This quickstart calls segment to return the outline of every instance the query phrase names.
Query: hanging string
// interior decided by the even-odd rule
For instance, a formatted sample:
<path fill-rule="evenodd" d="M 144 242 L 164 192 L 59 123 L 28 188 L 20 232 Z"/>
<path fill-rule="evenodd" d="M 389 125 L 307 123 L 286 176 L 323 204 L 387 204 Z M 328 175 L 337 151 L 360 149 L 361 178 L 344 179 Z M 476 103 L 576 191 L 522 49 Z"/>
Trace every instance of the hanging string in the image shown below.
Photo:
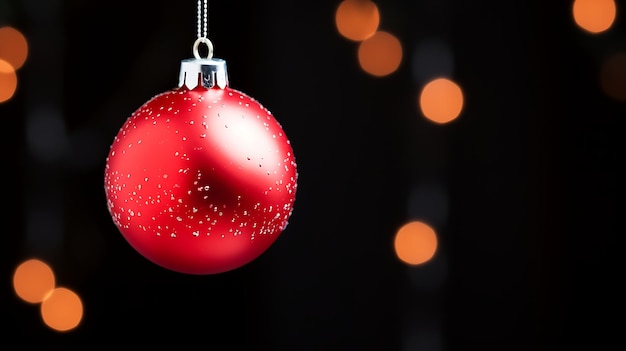
<path fill-rule="evenodd" d="M 199 0 L 197 2 L 197 38 L 200 38 L 201 36 L 201 16 L 202 12 L 201 7 L 201 1 Z"/>
<path fill-rule="evenodd" d="M 204 44 L 207 46 L 208 52 L 206 59 L 211 59 L 213 55 L 213 47 L 212 43 L 208 38 L 208 0 L 197 0 L 197 38 L 193 46 L 193 54 L 196 59 L 202 59 L 199 53 L 198 48 L 200 44 Z"/>
<path fill-rule="evenodd" d="M 197 37 L 200 38 L 202 37 L 207 38 L 208 36 L 208 0 L 203 0 L 203 10 L 201 4 L 202 0 L 197 0 Z"/>

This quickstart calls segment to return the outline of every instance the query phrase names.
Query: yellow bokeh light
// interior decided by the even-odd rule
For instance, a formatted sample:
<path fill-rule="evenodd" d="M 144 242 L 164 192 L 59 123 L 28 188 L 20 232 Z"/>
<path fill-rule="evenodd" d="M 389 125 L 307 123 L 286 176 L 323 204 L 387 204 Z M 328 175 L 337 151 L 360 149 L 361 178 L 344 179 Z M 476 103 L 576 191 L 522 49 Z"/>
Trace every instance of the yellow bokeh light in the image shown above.
<path fill-rule="evenodd" d="M 430 120 L 437 123 L 442 124 L 450 122 L 458 117 L 462 110 L 464 103 L 463 93 L 459 85 L 447 78 L 438 78 L 431 81 L 424 86 L 419 96 L 419 106 L 424 116 Z"/>
<path fill-rule="evenodd" d="M 361 67 L 365 72 L 378 77 L 386 76 L 395 72 L 399 67 L 402 60 L 403 54 L 402 46 L 398 38 L 389 32 L 381 31 L 377 31 L 373 36 L 361 42 L 358 49 L 358 60 Z"/>
<path fill-rule="evenodd" d="M 434 230 L 427 224 L 421 221 L 410 221 L 402 226 L 397 232 L 394 239 L 394 247 L 397 257 L 403 262 L 410 265 L 418 265 L 429 261 L 433 257 L 437 250 L 438 244 L 437 236 Z"/>
<path fill-rule="evenodd" d="M 377 6 L 374 2 L 367 0 L 344 0 L 338 6 L 335 13 L 335 23 L 339 33 L 346 38 L 355 41 L 362 41 L 372 36 L 377 30 L 379 25 L 380 17 L 379 11 Z"/>
<path fill-rule="evenodd" d="M 0 27 L 0 59 L 1 59 L 9 63 L 15 70 L 19 70 L 25 62 L 28 54 L 28 44 L 24 35 L 17 29 L 9 26 Z"/>
<path fill-rule="evenodd" d="M 576 24 L 585 31 L 595 34 L 603 32 L 609 29 L 614 22 L 616 15 L 616 5 L 614 0 L 575 0 L 573 4 L 572 11 L 573 17 Z"/>
<path fill-rule="evenodd" d="M 54 289 L 46 299 L 41 303 L 40 312 L 44 322 L 47 326 L 57 331 L 68 331 L 77 327 L 81 321 L 83 314 L 83 305 L 79 296 L 70 289 L 60 287 Z"/>
<path fill-rule="evenodd" d="M 41 303 L 51 292 L 55 286 L 55 277 L 53 272 L 49 265 L 38 259 L 30 259 L 21 263 L 14 272 L 13 279 L 13 287 L 16 294 L 23 300 L 30 303 Z"/>
<path fill-rule="evenodd" d="M 15 71 L 12 65 L 4 60 L 0 59 L 0 103 L 11 99 L 14 95 L 17 88 L 17 76 Z"/>

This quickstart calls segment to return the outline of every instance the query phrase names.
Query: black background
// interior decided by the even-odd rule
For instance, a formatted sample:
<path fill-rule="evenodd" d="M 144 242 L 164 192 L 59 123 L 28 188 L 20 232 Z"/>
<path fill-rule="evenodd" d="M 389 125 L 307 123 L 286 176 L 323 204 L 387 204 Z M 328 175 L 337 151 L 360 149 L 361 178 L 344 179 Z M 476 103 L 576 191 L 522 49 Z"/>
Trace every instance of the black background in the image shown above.
<path fill-rule="evenodd" d="M 334 27 L 334 12 L 340 1 L 209 1 L 209 36 L 215 47 L 215 56 L 227 60 L 231 87 L 250 94 L 271 110 L 291 140 L 299 171 L 297 200 L 288 228 L 264 255 L 240 269 L 214 276 L 189 276 L 167 271 L 146 261 L 123 241 L 107 213 L 103 187 L 104 160 L 112 139 L 131 112 L 156 94 L 176 86 L 180 60 L 189 58 L 196 33 L 196 1 L 30 1 L 1 1 L 0 22 L 21 29 L 29 40 L 29 59 L 18 73 L 19 87 L 13 99 L 0 105 L 3 124 L 5 220 L 2 260 L 2 342 L 12 348 L 49 345 L 54 349 L 84 349 L 125 346 L 224 349 L 298 350 L 551 350 L 573 345 L 599 348 L 620 343 L 621 268 L 617 240 L 618 173 L 624 103 L 604 95 L 597 81 L 601 63 L 609 55 L 626 49 L 620 2 L 616 24 L 607 34 L 589 35 L 571 21 L 571 1 L 378 1 L 382 28 L 401 38 L 405 52 L 399 71 L 385 78 L 370 77 L 358 68 L 355 43 L 340 37 Z M 393 257 L 392 235 L 408 219 L 407 206 L 412 184 L 433 181 L 445 185 L 449 206 L 446 223 L 436 223 L 441 242 L 437 259 L 445 262 L 444 282 L 435 289 L 416 289 L 410 282 L 413 272 Z M 452 124 L 439 127 L 421 118 L 415 102 L 419 87 L 411 76 L 412 47 L 431 35 L 445 39 L 453 50 L 455 80 L 463 87 L 466 101 L 462 115 Z M 60 334 L 43 326 L 36 306 L 24 303 L 12 293 L 11 274 L 20 261 L 32 257 L 44 258 L 55 270 L 57 283 L 78 291 L 86 308 L 78 329 Z M 61 113 L 69 142 L 61 157 L 46 163 L 29 150 L 27 116 L 51 106 Z M 51 222 L 64 224 L 59 242 L 26 239 L 30 227 L 48 228 L 48 223 L 33 223 L 30 214 L 42 209 L 57 214 Z"/>

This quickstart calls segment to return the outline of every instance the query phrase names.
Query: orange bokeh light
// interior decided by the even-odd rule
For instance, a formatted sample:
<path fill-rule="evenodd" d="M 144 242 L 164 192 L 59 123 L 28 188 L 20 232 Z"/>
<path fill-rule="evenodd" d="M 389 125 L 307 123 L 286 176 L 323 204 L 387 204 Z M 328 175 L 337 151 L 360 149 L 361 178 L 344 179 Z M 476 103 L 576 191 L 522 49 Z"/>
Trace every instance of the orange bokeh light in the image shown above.
<path fill-rule="evenodd" d="M 39 303 L 45 300 L 47 296 L 51 293 L 55 286 L 55 277 L 53 272 L 49 265 L 42 261 L 37 259 L 29 259 L 19 265 L 14 272 L 13 279 L 13 285 L 15 293 L 23 300 L 30 303 Z"/>
<path fill-rule="evenodd" d="M 411 265 L 415 265 L 422 264 L 430 260 L 434 255 L 438 246 L 438 242 L 436 233 L 430 226 L 423 222 L 419 221 L 410 221 L 402 226 L 396 233 L 394 241 L 394 246 L 395 252 L 398 258 L 405 263 Z"/>
<path fill-rule="evenodd" d="M 572 9 L 573 17 L 576 24 L 585 31 L 595 34 L 603 32 L 609 29 L 614 22 L 616 15 L 616 5 L 614 0 L 575 0 Z"/>
<path fill-rule="evenodd" d="M 10 64 L 15 70 L 19 70 L 24 64 L 28 54 L 28 46 L 25 36 L 18 30 L 9 26 L 0 27 L 0 59 L 4 60 Z"/>
<path fill-rule="evenodd" d="M 419 106 L 424 116 L 434 122 L 441 124 L 447 123 L 457 118 L 462 110 L 464 102 L 463 92 L 459 86 L 454 82 L 446 78 L 438 78 L 431 81 L 424 86 L 419 97 Z"/>
<path fill-rule="evenodd" d="M 58 331 L 67 331 L 73 329 L 80 324 L 83 314 L 83 305 L 79 296 L 70 289 L 60 287 L 54 289 L 48 297 L 41 303 L 40 310 L 44 323 L 49 327 Z"/>
<path fill-rule="evenodd" d="M 335 18 L 335 22 L 337 29 L 341 35 L 348 39 L 355 41 L 362 41 L 372 36 L 378 28 L 380 20 L 380 16 L 378 8 L 374 2 L 367 0 L 343 0 L 336 9 Z"/>
<path fill-rule="evenodd" d="M 377 31 L 373 36 L 361 42 L 358 49 L 358 58 L 361 68 L 366 72 L 372 75 L 380 77 L 389 75 L 397 70 L 402 60 L 403 54 L 402 46 L 398 38 L 389 32 L 381 31 Z"/>
<path fill-rule="evenodd" d="M 15 71 L 12 65 L 4 60 L 0 59 L 0 103 L 1 103 L 10 99 L 13 97 L 17 88 L 17 76 Z"/>

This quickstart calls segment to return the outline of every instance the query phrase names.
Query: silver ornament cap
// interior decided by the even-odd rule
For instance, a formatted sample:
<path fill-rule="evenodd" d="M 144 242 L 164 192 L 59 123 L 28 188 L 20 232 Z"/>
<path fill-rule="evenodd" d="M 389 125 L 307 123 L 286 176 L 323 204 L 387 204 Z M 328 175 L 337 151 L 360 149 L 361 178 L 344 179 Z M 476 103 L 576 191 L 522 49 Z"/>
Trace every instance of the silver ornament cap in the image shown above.
<path fill-rule="evenodd" d="M 225 60 L 217 58 L 213 58 L 213 46 L 210 40 L 204 37 L 200 37 L 195 42 L 193 48 L 194 58 L 186 59 L 181 61 L 178 87 L 186 86 L 189 89 L 193 89 L 199 85 L 208 88 L 218 87 L 224 90 L 228 85 L 228 74 Z M 208 48 L 208 54 L 206 58 L 202 58 L 198 51 L 199 44 L 205 44 Z"/>

